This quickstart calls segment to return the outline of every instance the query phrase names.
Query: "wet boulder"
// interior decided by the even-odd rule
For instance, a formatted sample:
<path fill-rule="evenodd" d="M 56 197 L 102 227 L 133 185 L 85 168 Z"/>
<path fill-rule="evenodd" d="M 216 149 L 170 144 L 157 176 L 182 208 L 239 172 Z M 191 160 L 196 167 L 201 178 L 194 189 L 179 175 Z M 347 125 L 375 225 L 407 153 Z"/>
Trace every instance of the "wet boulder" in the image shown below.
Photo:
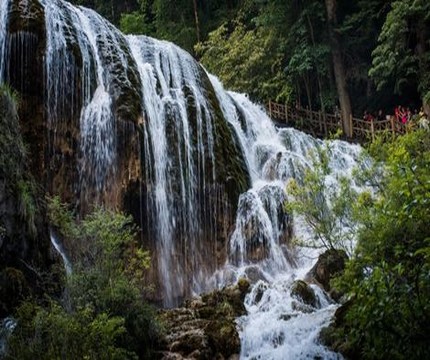
<path fill-rule="evenodd" d="M 317 297 L 314 291 L 307 283 L 302 280 L 297 280 L 292 284 L 291 289 L 291 296 L 299 300 L 305 304 L 305 305 L 309 305 L 315 308 L 315 307 L 319 306 L 319 302 Z"/>
<path fill-rule="evenodd" d="M 328 292 L 331 290 L 330 281 L 334 276 L 342 272 L 345 268 L 345 264 L 348 258 L 345 251 L 341 250 L 329 249 L 320 255 L 316 263 L 313 267 L 308 273 L 305 280 L 310 283 L 315 283 L 320 286 L 326 291 Z"/>

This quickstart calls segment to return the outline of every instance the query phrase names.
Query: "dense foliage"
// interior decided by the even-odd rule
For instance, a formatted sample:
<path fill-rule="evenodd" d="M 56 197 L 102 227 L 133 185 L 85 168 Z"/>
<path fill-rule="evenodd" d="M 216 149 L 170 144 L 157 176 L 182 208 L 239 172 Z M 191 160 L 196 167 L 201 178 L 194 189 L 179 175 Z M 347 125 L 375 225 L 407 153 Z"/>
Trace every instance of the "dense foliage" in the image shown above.
<path fill-rule="evenodd" d="M 422 104 L 429 114 L 430 92 L 430 6 L 426 0 L 362 0 L 354 2 L 343 0 L 296 0 L 292 1 L 272 0 L 232 0 L 226 1 L 186 0 L 140 0 L 118 1 L 76 0 L 77 3 L 92 7 L 121 27 L 124 32 L 144 34 L 172 41 L 191 52 L 212 72 L 221 78 L 226 87 L 247 93 L 259 101 L 275 100 L 288 102 L 310 108 L 334 111 L 338 105 L 342 113 L 352 113 L 359 116 L 366 110 L 376 111 L 381 109 L 385 113 L 392 113 L 394 106 L 399 104 L 419 109 Z"/>
<path fill-rule="evenodd" d="M 1 121 L 0 126 L 0 155 L 0 180 L 4 181 L 7 193 L 13 195 L 18 201 L 18 207 L 19 213 L 23 221 L 26 225 L 30 234 L 35 235 L 36 231 L 35 219 L 37 208 L 35 196 L 35 183 L 28 171 L 25 162 L 27 155 L 27 150 L 21 135 L 18 117 L 18 109 L 19 103 L 18 94 L 5 85 L 0 86 L 0 117 Z"/>
<path fill-rule="evenodd" d="M 63 296 L 59 299 L 27 300 L 18 307 L 16 314 L 17 326 L 10 339 L 6 358 L 32 359 L 36 358 L 45 359 L 63 358 L 72 359 L 118 359 L 151 358 L 151 353 L 158 329 L 154 319 L 153 311 L 143 300 L 142 278 L 149 263 L 148 253 L 139 248 L 135 242 L 136 230 L 129 217 L 98 208 L 78 223 L 64 205 L 55 197 L 49 204 L 50 217 L 56 235 L 64 240 L 73 257 L 73 273 L 66 277 Z"/>
<path fill-rule="evenodd" d="M 430 321 L 430 233 L 428 225 L 430 221 L 430 139 L 426 131 L 416 131 L 387 144 L 375 144 L 371 151 L 375 159 L 382 162 L 383 170 L 382 181 L 378 181 L 378 191 L 374 197 L 366 197 L 366 201 L 360 202 L 361 214 L 357 213 L 361 225 L 358 236 L 358 245 L 354 255 L 348 263 L 346 272 L 337 282 L 350 297 L 336 328 L 329 337 L 333 346 L 353 358 L 374 359 L 388 358 L 393 359 L 421 359 L 428 358 L 430 354 L 428 346 L 430 339 L 428 328 Z"/>

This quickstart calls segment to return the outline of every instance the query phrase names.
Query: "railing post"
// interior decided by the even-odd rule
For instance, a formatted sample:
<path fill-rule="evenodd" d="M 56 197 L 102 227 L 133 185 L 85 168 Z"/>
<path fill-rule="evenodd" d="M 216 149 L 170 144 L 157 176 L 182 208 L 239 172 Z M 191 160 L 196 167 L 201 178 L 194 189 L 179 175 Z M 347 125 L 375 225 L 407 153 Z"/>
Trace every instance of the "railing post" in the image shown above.
<path fill-rule="evenodd" d="M 390 120 L 392 132 L 393 138 L 395 137 L 395 129 L 394 120 L 394 116 L 390 116 Z"/>
<path fill-rule="evenodd" d="M 375 139 L 374 124 L 373 119 L 371 119 L 371 131 L 372 141 L 376 140 Z"/>
<path fill-rule="evenodd" d="M 349 116 L 350 132 L 349 137 L 352 138 L 353 136 L 353 118 L 351 113 Z"/>
<path fill-rule="evenodd" d="M 272 102 L 273 101 L 269 100 L 269 105 L 268 103 L 269 107 L 269 116 L 272 120 L 273 119 L 272 114 Z"/>
<path fill-rule="evenodd" d="M 287 125 L 289 121 L 288 114 L 288 106 L 289 105 L 285 104 L 285 121 Z"/>

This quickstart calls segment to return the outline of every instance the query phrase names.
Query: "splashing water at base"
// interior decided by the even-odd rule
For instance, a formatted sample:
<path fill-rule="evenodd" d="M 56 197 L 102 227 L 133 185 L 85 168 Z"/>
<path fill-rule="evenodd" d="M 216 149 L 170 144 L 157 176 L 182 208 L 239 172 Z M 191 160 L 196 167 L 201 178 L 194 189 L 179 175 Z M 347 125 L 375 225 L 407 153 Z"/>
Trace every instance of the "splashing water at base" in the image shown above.
<path fill-rule="evenodd" d="M 245 359 L 284 360 L 317 359 L 337 360 L 343 359 L 342 356 L 329 350 L 319 342 L 319 333 L 322 328 L 329 325 L 338 305 L 333 303 L 325 293 L 317 285 L 309 285 L 315 295 L 316 301 L 314 306 L 302 302 L 300 298 L 291 294 L 292 286 L 295 280 L 303 278 L 308 268 L 301 265 L 300 269 L 294 270 L 289 273 L 281 274 L 268 281 L 261 280 L 255 283 L 251 292 L 245 299 L 245 306 L 249 314 L 238 319 L 238 325 L 242 344 L 240 358 Z"/>

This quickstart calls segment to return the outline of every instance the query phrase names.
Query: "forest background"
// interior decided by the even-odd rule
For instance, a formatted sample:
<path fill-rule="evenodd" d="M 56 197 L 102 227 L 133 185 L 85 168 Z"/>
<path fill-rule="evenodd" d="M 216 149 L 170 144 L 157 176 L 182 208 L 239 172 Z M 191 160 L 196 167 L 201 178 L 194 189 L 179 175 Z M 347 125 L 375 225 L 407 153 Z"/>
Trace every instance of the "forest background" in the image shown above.
<path fill-rule="evenodd" d="M 142 34 L 171 41 L 190 52 L 211 72 L 218 76 L 227 88 L 249 94 L 253 99 L 262 103 L 273 100 L 325 111 L 334 112 L 337 106 L 347 119 L 351 113 L 358 117 L 366 111 L 392 113 L 397 105 L 419 110 L 422 105 L 426 113 L 430 113 L 430 2 L 423 0 L 361 0 L 357 1 L 339 0 L 163 0 L 74 0 L 78 4 L 91 7 L 117 25 L 126 33 Z"/>

